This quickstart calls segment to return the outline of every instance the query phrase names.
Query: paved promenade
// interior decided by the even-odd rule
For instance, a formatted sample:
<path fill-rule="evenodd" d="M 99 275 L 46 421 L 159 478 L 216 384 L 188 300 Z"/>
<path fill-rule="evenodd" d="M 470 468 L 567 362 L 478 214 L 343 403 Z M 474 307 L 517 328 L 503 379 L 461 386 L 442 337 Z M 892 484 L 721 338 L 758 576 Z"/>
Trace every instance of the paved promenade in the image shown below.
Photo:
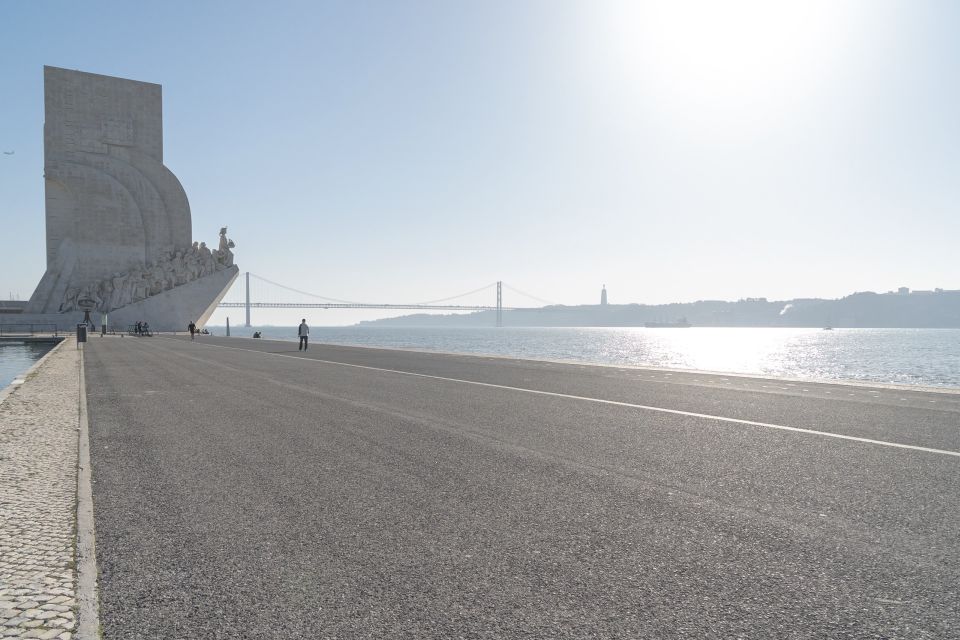
<path fill-rule="evenodd" d="M 72 343 L 63 345 L 53 353 L 18 387 L 0 403 L 0 638 L 34 638 L 70 640 L 76 625 L 76 577 L 74 552 L 77 485 L 79 371 L 79 356 Z"/>
<path fill-rule="evenodd" d="M 194 342 L 177 337 L 93 339 L 85 355 L 104 638 L 957 638 L 960 620 L 960 395 L 736 377 L 314 345 L 304 354 L 292 343 L 205 337 Z"/>

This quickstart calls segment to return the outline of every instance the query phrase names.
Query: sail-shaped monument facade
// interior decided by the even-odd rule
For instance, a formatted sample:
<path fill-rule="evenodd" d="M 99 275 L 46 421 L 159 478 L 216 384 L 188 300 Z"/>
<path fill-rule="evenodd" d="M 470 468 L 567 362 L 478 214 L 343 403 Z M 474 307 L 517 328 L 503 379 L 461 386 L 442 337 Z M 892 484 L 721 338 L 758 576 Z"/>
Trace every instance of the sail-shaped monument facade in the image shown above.
<path fill-rule="evenodd" d="M 97 326 L 105 316 L 115 328 L 143 321 L 160 330 L 182 330 L 191 321 L 204 325 L 238 274 L 230 242 L 223 227 L 216 247 L 193 241 L 191 213 L 187 196 L 177 177 L 163 164 L 162 88 L 157 84 L 47 66 L 44 70 L 45 115 L 44 132 L 44 166 L 46 222 L 46 271 L 17 322 L 55 322 L 63 329 L 89 315 Z"/>

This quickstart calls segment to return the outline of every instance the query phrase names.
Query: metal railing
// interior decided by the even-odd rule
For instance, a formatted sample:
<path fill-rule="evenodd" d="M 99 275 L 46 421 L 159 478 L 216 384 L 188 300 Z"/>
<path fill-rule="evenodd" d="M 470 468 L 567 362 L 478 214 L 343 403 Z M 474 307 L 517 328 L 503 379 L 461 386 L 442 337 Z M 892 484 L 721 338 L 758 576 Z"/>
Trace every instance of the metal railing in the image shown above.
<path fill-rule="evenodd" d="M 53 323 L 2 323 L 0 326 L 0 336 L 8 335 L 9 336 L 28 335 L 32 336 L 36 334 L 51 334 L 55 337 L 58 337 L 58 326 Z"/>

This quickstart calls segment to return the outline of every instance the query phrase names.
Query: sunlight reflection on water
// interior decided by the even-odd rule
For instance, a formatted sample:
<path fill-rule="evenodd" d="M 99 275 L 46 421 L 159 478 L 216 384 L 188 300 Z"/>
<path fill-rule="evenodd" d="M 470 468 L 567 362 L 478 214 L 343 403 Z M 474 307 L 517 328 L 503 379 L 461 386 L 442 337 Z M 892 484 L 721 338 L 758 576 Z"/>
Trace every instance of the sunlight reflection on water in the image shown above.
<path fill-rule="evenodd" d="M 842 329 L 738 328 L 433 328 L 361 327 L 314 327 L 311 338 L 316 342 L 459 352 L 633 366 L 648 366 L 824 380 L 843 379 L 902 384 L 960 387 L 960 329 Z M 265 338 L 296 340 L 295 327 L 256 327 L 233 333 L 248 336 L 259 328 Z"/>

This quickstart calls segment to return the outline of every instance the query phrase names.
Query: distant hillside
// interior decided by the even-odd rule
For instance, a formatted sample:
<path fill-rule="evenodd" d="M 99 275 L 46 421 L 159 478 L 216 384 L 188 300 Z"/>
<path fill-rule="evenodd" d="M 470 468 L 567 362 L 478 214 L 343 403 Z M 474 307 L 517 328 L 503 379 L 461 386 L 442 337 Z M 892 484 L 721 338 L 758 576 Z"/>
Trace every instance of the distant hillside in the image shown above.
<path fill-rule="evenodd" d="M 550 306 L 528 311 L 503 311 L 504 326 L 570 327 L 585 326 L 642 326 L 649 322 L 672 322 L 685 318 L 692 326 L 735 327 L 817 327 L 960 328 L 960 289 L 878 294 L 871 292 L 856 293 L 838 300 L 814 299 L 798 299 L 783 301 L 769 301 L 763 298 L 736 301 L 702 301 L 661 305 L 614 305 Z M 433 315 L 417 314 L 360 323 L 364 325 L 389 326 L 489 327 L 495 324 L 495 311 L 485 311 L 466 314 Z"/>

